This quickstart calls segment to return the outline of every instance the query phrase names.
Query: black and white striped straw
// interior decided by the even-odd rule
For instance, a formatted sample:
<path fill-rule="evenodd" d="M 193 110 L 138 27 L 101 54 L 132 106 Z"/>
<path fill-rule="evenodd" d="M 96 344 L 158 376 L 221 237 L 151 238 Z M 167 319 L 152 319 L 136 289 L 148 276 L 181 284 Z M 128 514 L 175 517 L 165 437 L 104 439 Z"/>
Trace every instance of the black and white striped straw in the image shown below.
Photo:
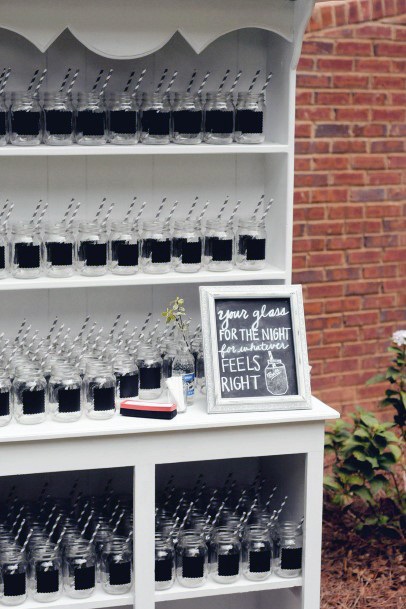
<path fill-rule="evenodd" d="M 80 71 L 80 69 L 76 69 L 76 70 L 68 87 L 66 91 L 66 93 L 68 96 L 71 92 L 78 76 Z"/>
<path fill-rule="evenodd" d="M 186 217 L 186 221 L 189 221 L 196 207 L 199 200 L 199 196 L 196 196 L 194 201 L 192 204 Z"/>
<path fill-rule="evenodd" d="M 262 194 L 261 197 L 256 206 L 253 213 L 253 216 L 256 216 L 260 209 L 263 203 L 265 196 L 265 194 Z"/>
<path fill-rule="evenodd" d="M 92 90 L 93 94 L 96 90 L 102 76 L 104 72 L 104 69 L 101 69 L 99 73 L 93 86 Z"/>
<path fill-rule="evenodd" d="M 39 91 L 40 88 L 43 82 L 48 70 L 45 68 L 42 73 L 39 80 L 35 87 L 33 95 L 33 97 L 36 97 L 38 95 Z"/>
<path fill-rule="evenodd" d="M 3 220 L 2 225 L 3 229 L 6 227 L 11 214 L 14 208 L 14 203 L 11 203 L 8 208 Z"/>
<path fill-rule="evenodd" d="M 112 339 L 114 335 L 115 331 L 120 320 L 122 315 L 121 313 L 118 313 L 114 322 L 111 329 L 110 334 L 110 338 Z"/>
<path fill-rule="evenodd" d="M 210 203 L 208 200 L 207 200 L 198 218 L 198 223 L 202 222 L 204 216 L 207 210 Z"/>
<path fill-rule="evenodd" d="M 158 220 L 161 213 L 166 202 L 167 198 L 168 197 L 164 197 L 156 213 L 156 220 Z"/>
<path fill-rule="evenodd" d="M 104 228 L 106 226 L 109 218 L 116 203 L 112 202 L 109 207 L 103 220 L 101 224 Z"/>
<path fill-rule="evenodd" d="M 225 83 L 227 80 L 231 70 L 229 69 L 227 69 L 225 74 L 220 84 L 218 89 L 218 93 L 222 93 L 221 92 L 224 87 Z"/>
<path fill-rule="evenodd" d="M 145 331 L 147 327 L 152 316 L 152 312 L 149 312 L 147 315 L 143 325 L 141 328 L 139 336 L 135 344 L 138 346 L 142 339 L 143 339 Z"/>
<path fill-rule="evenodd" d="M 61 85 L 59 90 L 60 94 L 64 89 L 68 80 L 70 74 L 72 69 L 70 66 L 67 71 L 67 72 L 64 77 Z"/>
<path fill-rule="evenodd" d="M 167 217 L 165 224 L 166 227 L 169 227 L 172 217 L 174 214 L 179 204 L 179 202 L 180 201 L 176 200 L 173 205 Z"/>
<path fill-rule="evenodd" d="M 177 77 L 178 73 L 178 71 L 175 71 L 165 91 L 165 94 L 168 94 L 170 91 Z"/>
<path fill-rule="evenodd" d="M 76 206 L 67 224 L 68 229 L 69 228 L 71 227 L 78 212 L 81 205 L 81 201 L 77 201 Z"/>
<path fill-rule="evenodd" d="M 159 93 L 160 90 L 162 86 L 168 72 L 168 68 L 165 68 L 160 80 L 156 88 L 155 93 Z"/>
<path fill-rule="evenodd" d="M 42 220 L 46 213 L 48 208 L 48 202 L 46 202 L 43 208 L 40 213 L 36 222 L 36 227 L 38 228 L 40 225 L 42 221 Z"/>
<path fill-rule="evenodd" d="M 135 223 L 139 223 L 140 220 L 143 212 L 148 202 L 144 201 L 141 206 L 140 209 L 137 214 L 135 221 Z"/>
<path fill-rule="evenodd" d="M 230 89 L 229 93 L 232 94 L 234 91 L 240 79 L 242 74 L 242 70 L 239 70 L 233 83 Z"/>
<path fill-rule="evenodd" d="M 273 73 L 271 71 L 268 75 L 266 80 L 260 92 L 262 94 L 264 93 L 272 77 Z"/>
<path fill-rule="evenodd" d="M 27 89 L 27 93 L 29 93 L 31 90 L 33 86 L 39 72 L 39 69 L 36 69 L 34 72 L 33 76 L 31 80 Z"/>
<path fill-rule="evenodd" d="M 72 198 L 67 208 L 61 221 L 61 223 L 65 223 L 66 222 L 68 217 L 75 202 L 75 198 Z"/>
<path fill-rule="evenodd" d="M 188 94 L 190 93 L 197 73 L 197 70 L 195 69 L 192 75 L 187 88 L 186 91 L 187 95 Z"/>
<path fill-rule="evenodd" d="M 253 79 L 248 90 L 248 93 L 251 93 L 255 85 L 259 75 L 261 72 L 260 68 L 255 74 Z"/>
<path fill-rule="evenodd" d="M 198 90 L 197 94 L 200 95 L 202 92 L 211 73 L 212 72 L 208 71 L 203 79 L 203 80 Z"/>
<path fill-rule="evenodd" d="M 135 86 L 133 90 L 133 94 L 135 94 L 139 88 L 144 77 L 148 69 L 144 68 L 141 73 Z"/>
<path fill-rule="evenodd" d="M 260 219 L 260 220 L 262 223 L 265 219 L 274 201 L 272 198 L 268 203 Z"/>
<path fill-rule="evenodd" d="M 99 93 L 99 97 L 101 97 L 103 95 L 106 88 L 114 70 L 112 69 L 110 69 L 102 86 Z"/>
<path fill-rule="evenodd" d="M 96 213 L 94 222 L 97 222 L 101 214 L 106 202 L 106 197 L 104 197 Z"/>
<path fill-rule="evenodd" d="M 238 210 L 240 206 L 242 201 L 240 200 L 238 200 L 233 210 L 229 220 L 228 223 L 230 225 L 231 225 Z"/>
<path fill-rule="evenodd" d="M 135 74 L 135 70 L 133 71 L 132 71 L 124 88 L 124 93 L 127 93 L 129 89 L 132 82 L 133 78 Z"/>
<path fill-rule="evenodd" d="M 137 200 L 137 196 L 134 196 L 134 197 L 128 209 L 124 218 L 124 222 L 127 222 L 129 219 L 133 210 Z"/>
<path fill-rule="evenodd" d="M 228 203 L 230 198 L 228 195 L 227 197 L 219 211 L 217 218 L 220 219 L 222 219 L 221 218 Z"/>
<path fill-rule="evenodd" d="M 3 94 L 9 78 L 11 73 L 11 68 L 8 68 L 1 83 L 0 88 L 0 96 Z"/>
<path fill-rule="evenodd" d="M 34 224 L 38 214 L 42 206 L 44 200 L 40 199 L 34 210 L 31 220 L 30 219 L 30 224 Z"/>
<path fill-rule="evenodd" d="M 1 83 L 4 77 L 7 70 L 7 68 L 3 68 L 3 69 L 0 75 L 0 83 Z"/>
<path fill-rule="evenodd" d="M 9 199 L 6 199 L 6 200 L 0 213 L 0 222 L 9 205 Z"/>

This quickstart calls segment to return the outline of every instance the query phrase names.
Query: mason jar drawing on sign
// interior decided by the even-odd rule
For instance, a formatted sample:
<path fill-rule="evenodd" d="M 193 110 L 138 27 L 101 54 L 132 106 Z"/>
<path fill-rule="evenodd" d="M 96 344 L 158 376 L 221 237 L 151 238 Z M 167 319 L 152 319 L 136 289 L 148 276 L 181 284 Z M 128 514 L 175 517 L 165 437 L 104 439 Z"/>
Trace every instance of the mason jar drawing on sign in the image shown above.
<path fill-rule="evenodd" d="M 269 358 L 267 366 L 265 369 L 266 386 L 268 391 L 271 395 L 283 395 L 287 393 L 288 389 L 288 382 L 285 364 L 279 359 L 274 359 L 271 350 L 268 353 Z"/>

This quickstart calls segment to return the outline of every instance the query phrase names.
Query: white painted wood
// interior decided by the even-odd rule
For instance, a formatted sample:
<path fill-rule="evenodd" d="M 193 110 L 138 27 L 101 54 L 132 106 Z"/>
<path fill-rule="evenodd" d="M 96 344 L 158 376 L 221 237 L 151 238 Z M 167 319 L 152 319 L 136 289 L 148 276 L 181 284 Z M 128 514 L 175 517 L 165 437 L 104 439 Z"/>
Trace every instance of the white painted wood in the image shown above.
<path fill-rule="evenodd" d="M 64 595 L 59 599 L 52 602 L 52 607 L 56 607 L 58 609 L 99 609 L 107 607 L 113 608 L 116 607 L 132 607 L 133 593 L 126 594 L 121 596 L 113 596 L 105 593 L 99 585 L 94 594 L 90 597 L 86 599 L 72 599 L 65 595 Z M 25 609 L 40 609 L 44 604 L 31 599 L 29 599 L 21 606 Z"/>
<path fill-rule="evenodd" d="M 141 607 L 148 609 L 153 609 L 155 589 L 153 576 L 155 559 L 155 466 L 153 462 L 149 464 L 141 464 L 135 467 L 134 501 L 134 563 L 135 585 L 134 608 Z"/>

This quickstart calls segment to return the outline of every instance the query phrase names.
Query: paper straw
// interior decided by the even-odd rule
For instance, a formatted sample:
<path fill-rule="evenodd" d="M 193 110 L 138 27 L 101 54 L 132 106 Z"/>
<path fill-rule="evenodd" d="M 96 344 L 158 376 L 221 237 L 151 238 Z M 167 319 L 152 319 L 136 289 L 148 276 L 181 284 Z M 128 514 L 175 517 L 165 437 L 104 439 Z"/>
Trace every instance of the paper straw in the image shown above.
<path fill-rule="evenodd" d="M 6 199 L 6 200 L 1 211 L 0 212 L 0 220 L 1 220 L 7 209 L 9 204 L 9 199 Z"/>
<path fill-rule="evenodd" d="M 68 206 L 62 219 L 61 223 L 65 223 L 74 204 L 75 200 L 75 198 L 72 198 Z"/>
<path fill-rule="evenodd" d="M 11 68 L 7 68 L 9 69 L 7 70 L 3 80 L 2 81 L 0 87 L 0 96 L 2 95 L 4 91 L 11 73 Z"/>
<path fill-rule="evenodd" d="M 17 541 L 24 525 L 26 523 L 26 519 L 24 518 L 21 522 L 21 523 L 14 538 L 15 541 Z"/>
<path fill-rule="evenodd" d="M 230 197 L 228 195 L 226 199 L 223 204 L 223 205 L 220 210 L 218 214 L 217 219 L 220 220 L 222 216 L 229 201 Z"/>
<path fill-rule="evenodd" d="M 51 337 L 55 329 L 56 325 L 58 321 L 58 317 L 56 317 L 52 323 L 47 336 L 46 335 L 46 340 L 50 340 Z"/>
<path fill-rule="evenodd" d="M 14 203 L 12 202 L 9 206 L 4 219 L 2 223 L 3 228 L 5 228 L 6 227 L 11 214 L 14 208 Z"/>
<path fill-rule="evenodd" d="M 261 197 L 256 206 L 253 213 L 253 216 L 256 216 L 260 209 L 263 203 L 265 196 L 265 194 L 262 194 Z"/>
<path fill-rule="evenodd" d="M 42 198 L 41 200 L 40 198 L 39 202 L 34 210 L 32 217 L 30 221 L 30 224 L 34 224 L 35 221 L 40 209 L 41 209 L 43 202 Z"/>
<path fill-rule="evenodd" d="M 260 94 L 263 94 L 265 91 L 272 77 L 273 73 L 271 71 L 268 75 L 264 85 L 263 86 L 260 92 Z"/>
<path fill-rule="evenodd" d="M 262 223 L 265 219 L 274 201 L 272 198 L 267 205 L 260 219 L 260 220 Z"/>
<path fill-rule="evenodd" d="M 277 489 L 277 486 L 275 486 L 272 490 L 264 507 L 265 510 L 268 510 L 272 500 L 273 496 L 274 496 Z"/>
<path fill-rule="evenodd" d="M 160 90 L 166 77 L 168 71 L 168 67 L 167 69 L 166 67 L 163 73 L 155 91 L 155 93 L 159 93 Z"/>
<path fill-rule="evenodd" d="M 37 229 L 40 225 L 42 221 L 42 220 L 46 213 L 48 208 L 48 202 L 46 202 L 42 210 L 39 215 L 36 224 Z"/>
<path fill-rule="evenodd" d="M 161 213 L 167 199 L 167 197 L 164 197 L 156 213 L 156 219 L 158 219 Z"/>
<path fill-rule="evenodd" d="M 228 224 L 232 224 L 232 223 L 237 212 L 241 204 L 241 200 L 238 200 L 233 210 L 229 220 L 228 223 Z"/>
<path fill-rule="evenodd" d="M 260 68 L 255 74 L 251 84 L 250 85 L 249 90 L 248 88 L 248 93 L 251 93 L 254 87 L 259 75 L 261 72 Z"/>
<path fill-rule="evenodd" d="M 93 517 L 93 511 L 91 511 L 80 533 L 80 536 L 83 537 L 90 522 Z"/>
<path fill-rule="evenodd" d="M 54 524 L 50 531 L 48 536 L 48 540 L 51 540 L 52 536 L 55 531 L 58 524 L 62 517 L 62 516 L 61 512 L 56 519 Z"/>
<path fill-rule="evenodd" d="M 198 218 L 198 223 L 201 223 L 205 214 L 210 203 L 208 200 L 207 200 Z"/>
<path fill-rule="evenodd" d="M 121 319 L 122 314 L 120 313 L 119 313 L 116 318 L 112 326 L 112 328 L 110 332 L 110 339 L 113 339 L 114 334 L 120 319 Z"/>
<path fill-rule="evenodd" d="M 89 542 L 91 545 L 94 541 L 96 536 L 99 529 L 101 525 L 100 521 L 96 526 L 90 539 Z"/>
<path fill-rule="evenodd" d="M 134 197 L 124 218 L 124 222 L 127 222 L 134 208 L 135 204 L 137 200 L 137 196 L 134 196 Z"/>
<path fill-rule="evenodd" d="M 196 208 L 197 204 L 199 200 L 199 196 L 196 196 L 194 201 L 192 204 L 186 217 L 186 221 L 188 221 L 191 217 L 195 208 Z"/>
<path fill-rule="evenodd" d="M 15 344 L 16 343 L 18 342 L 22 332 L 23 332 L 24 327 L 26 326 L 27 322 L 26 318 L 24 318 L 22 322 L 14 340 Z"/>
<path fill-rule="evenodd" d="M 165 89 L 165 94 L 168 94 L 170 91 L 177 77 L 178 73 L 178 71 L 175 71 L 168 85 L 166 91 Z"/>
<path fill-rule="evenodd" d="M 27 546 L 33 534 L 33 529 L 30 529 L 28 533 L 25 541 L 20 550 L 21 555 L 22 554 L 24 553 Z"/>
<path fill-rule="evenodd" d="M 137 214 L 135 221 L 135 223 L 139 223 L 140 219 L 145 208 L 147 203 L 145 200 L 142 204 L 140 209 Z"/>
<path fill-rule="evenodd" d="M 76 69 L 76 70 L 68 87 L 66 91 L 67 96 L 68 95 L 70 94 L 72 90 L 76 80 L 80 71 L 80 69 Z"/>
<path fill-rule="evenodd" d="M 239 81 L 242 74 L 242 70 L 239 70 L 233 83 L 230 89 L 229 93 L 232 94 L 234 91 Z"/>
<path fill-rule="evenodd" d="M 245 517 L 245 522 L 249 523 L 248 522 L 250 517 L 257 504 L 258 500 L 259 499 L 255 498 L 248 511 Z"/>
<path fill-rule="evenodd" d="M 170 224 L 171 219 L 175 211 L 179 204 L 179 201 L 175 201 L 167 217 L 165 224 L 165 226 L 169 226 Z"/>
<path fill-rule="evenodd" d="M 67 71 L 67 72 L 64 77 L 61 85 L 59 91 L 59 93 L 61 93 L 65 87 L 70 74 L 72 69 L 70 66 Z"/>
<path fill-rule="evenodd" d="M 39 91 L 40 88 L 42 84 L 48 70 L 45 68 L 42 73 L 40 78 L 34 90 L 33 97 L 35 97 L 38 95 Z"/>
<path fill-rule="evenodd" d="M 248 490 L 244 489 L 241 494 L 234 510 L 234 514 L 238 512 L 244 500 Z"/>
<path fill-rule="evenodd" d="M 190 94 L 192 88 L 197 72 L 197 70 L 195 69 L 192 75 L 187 88 L 186 91 L 187 94 Z"/>
<path fill-rule="evenodd" d="M 186 524 L 188 518 L 191 512 L 194 505 L 194 501 L 191 501 L 186 511 L 185 515 L 181 524 L 179 528 L 182 530 Z"/>
<path fill-rule="evenodd" d="M 124 334 L 126 330 L 129 323 L 129 320 L 127 319 L 124 324 L 118 335 L 117 340 L 119 342 L 121 341 Z"/>
<path fill-rule="evenodd" d="M 66 527 L 63 527 L 63 528 L 58 539 L 55 544 L 55 550 L 59 549 L 59 547 L 61 543 L 66 531 Z"/>
<path fill-rule="evenodd" d="M 76 206 L 67 224 L 67 228 L 69 228 L 71 227 L 78 212 L 81 205 L 81 201 L 77 201 Z"/>
<path fill-rule="evenodd" d="M 161 322 L 161 319 L 158 319 L 155 324 L 150 333 L 149 332 L 148 342 L 152 341 L 152 339 L 156 333 L 159 326 Z"/>
<path fill-rule="evenodd" d="M 287 495 L 286 495 L 280 505 L 279 509 L 273 513 L 268 523 L 268 526 L 271 526 L 272 522 L 273 522 L 278 519 L 283 509 L 286 504 L 288 497 Z"/>
<path fill-rule="evenodd" d="M 125 514 L 125 510 L 122 510 L 120 514 L 112 531 L 113 536 L 115 533 L 116 535 L 116 533 L 123 518 Z"/>
<path fill-rule="evenodd" d="M 221 92 L 224 87 L 226 80 L 227 80 L 230 73 L 230 69 L 227 69 L 225 74 L 220 84 L 218 91 L 218 93 L 222 93 Z"/>
<path fill-rule="evenodd" d="M 1 83 L 4 77 L 7 70 L 7 68 L 3 68 L 3 69 L 0 75 L 0 83 Z"/>
<path fill-rule="evenodd" d="M 110 69 L 102 86 L 99 93 L 99 97 L 101 97 L 103 94 L 111 77 L 114 70 L 112 69 Z"/>
<path fill-rule="evenodd" d="M 139 338 L 136 344 L 138 345 L 141 340 L 141 337 L 143 337 L 147 326 L 151 318 L 152 314 L 152 312 L 149 312 L 141 329 L 140 332 Z"/>
<path fill-rule="evenodd" d="M 115 205 L 114 201 L 109 207 L 103 220 L 101 224 L 102 224 L 103 227 L 107 225 L 108 220 Z"/>
<path fill-rule="evenodd" d="M 133 90 L 133 94 L 135 94 L 139 88 L 144 77 L 146 72 L 147 72 L 147 69 L 144 68 L 141 73 L 139 78 Z"/>
<path fill-rule="evenodd" d="M 203 518 L 207 517 L 207 516 L 209 513 L 211 507 L 218 493 L 218 489 L 214 489 L 214 490 L 210 499 L 203 514 Z"/>
<path fill-rule="evenodd" d="M 32 78 L 27 89 L 27 93 L 29 93 L 31 90 L 33 86 L 37 76 L 39 72 L 39 69 L 36 69 Z"/>
<path fill-rule="evenodd" d="M 203 80 L 198 90 L 197 94 L 200 95 L 202 92 L 211 73 L 212 72 L 208 71 L 203 79 Z"/>
<path fill-rule="evenodd" d="M 127 93 L 132 82 L 133 78 L 135 74 L 135 70 L 133 71 L 132 71 L 124 88 L 124 93 Z"/>
<path fill-rule="evenodd" d="M 92 90 L 93 94 L 95 92 L 98 85 L 100 81 L 102 74 L 104 73 L 104 69 L 101 69 L 99 73 L 93 86 Z"/>
<path fill-rule="evenodd" d="M 97 211 L 94 222 L 97 222 L 100 216 L 106 202 L 106 197 L 104 197 Z"/>

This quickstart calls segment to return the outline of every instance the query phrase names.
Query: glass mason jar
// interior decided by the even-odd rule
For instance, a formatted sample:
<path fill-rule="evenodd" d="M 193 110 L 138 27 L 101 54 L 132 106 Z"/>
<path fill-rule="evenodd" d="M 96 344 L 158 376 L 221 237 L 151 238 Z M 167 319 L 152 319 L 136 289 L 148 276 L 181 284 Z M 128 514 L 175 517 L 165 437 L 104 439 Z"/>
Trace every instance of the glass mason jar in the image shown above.
<path fill-rule="evenodd" d="M 181 376 L 184 384 L 186 395 L 186 400 L 188 405 L 192 405 L 194 401 L 195 385 L 195 361 L 193 356 L 190 351 L 186 341 L 187 337 L 184 338 L 179 332 L 176 340 L 177 348 L 176 355 L 173 361 L 172 368 L 172 376 Z"/>
<path fill-rule="evenodd" d="M 4 278 L 8 276 L 9 268 L 9 244 L 6 230 L 2 230 L 0 226 L 0 279 Z"/>
<path fill-rule="evenodd" d="M 279 576 L 285 578 L 297 577 L 301 575 L 302 571 L 302 557 L 303 539 L 302 524 L 297 522 L 286 521 L 278 523 L 277 530 L 276 552 L 275 561 L 275 573 Z"/>
<path fill-rule="evenodd" d="M 108 419 L 114 416 L 115 412 L 116 379 L 111 366 L 100 361 L 88 361 L 86 367 L 86 374 L 84 380 L 84 390 L 85 394 L 87 417 L 94 419 Z"/>
<path fill-rule="evenodd" d="M 96 554 L 93 544 L 86 542 L 80 541 L 77 543 L 70 544 L 65 548 L 64 555 L 63 570 L 64 590 L 67 595 L 72 598 L 87 598 L 94 592 L 96 585 Z"/>
<path fill-rule="evenodd" d="M 8 131 L 9 133 L 8 124 L 8 114 L 9 110 L 6 101 L 5 96 L 1 94 L 0 99 L 0 146 L 5 146 L 8 142 Z"/>
<path fill-rule="evenodd" d="M 159 397 L 162 392 L 162 359 L 153 346 L 147 345 L 142 345 L 139 349 L 137 363 L 139 371 L 139 400 L 153 400 Z"/>
<path fill-rule="evenodd" d="M 19 605 L 27 599 L 27 587 L 28 565 L 24 553 L 21 552 L 20 548 L 11 546 L 8 543 L 8 547 L 1 548 L 0 553 L 0 603 L 9 606 Z"/>
<path fill-rule="evenodd" d="M 138 109 L 135 97 L 129 93 L 119 93 L 115 92 L 111 94 L 108 106 L 109 110 L 109 141 L 113 144 L 133 144 L 137 143 L 139 139 L 138 122 Z"/>
<path fill-rule="evenodd" d="M 20 222 L 12 225 L 11 252 L 11 268 L 13 276 L 20 279 L 30 279 L 39 277 L 41 273 L 42 265 L 41 246 L 42 242 L 39 230 L 35 226 L 25 222 Z"/>
<path fill-rule="evenodd" d="M 228 93 L 208 93 L 206 97 L 205 110 L 205 128 L 204 141 L 213 144 L 228 144 L 233 142 L 234 126 L 234 107 L 232 95 Z"/>
<path fill-rule="evenodd" d="M 196 385 L 202 394 L 206 394 L 206 384 L 205 373 L 204 356 L 203 347 L 202 344 L 197 354 L 196 361 Z"/>
<path fill-rule="evenodd" d="M 111 231 L 109 241 L 109 269 L 113 274 L 126 275 L 134 274 L 138 271 L 139 257 L 139 239 L 136 226 L 130 222 L 112 222 L 111 227 Z"/>
<path fill-rule="evenodd" d="M 141 142 L 145 144 L 170 144 L 171 120 L 171 108 L 169 96 L 164 94 L 156 93 L 151 94 L 145 93 L 142 95 L 141 116 Z"/>
<path fill-rule="evenodd" d="M 145 221 L 143 231 L 141 250 L 141 265 L 145 273 L 168 273 L 171 269 L 171 241 L 169 227 L 163 222 L 157 220 L 155 221 Z"/>
<path fill-rule="evenodd" d="M 235 135 L 235 141 L 239 143 L 247 143 L 255 144 L 264 142 L 265 138 L 263 121 L 264 117 L 265 103 L 265 94 L 259 93 L 254 93 L 242 92 L 238 94 L 236 106 Z"/>
<path fill-rule="evenodd" d="M 252 219 L 247 219 L 240 218 L 236 234 L 236 264 L 238 268 L 245 270 L 259 270 L 265 268 L 266 244 L 266 234 L 265 225 L 263 221 Z"/>
<path fill-rule="evenodd" d="M 207 546 L 203 538 L 199 535 L 192 531 L 186 531 L 180 538 L 176 550 L 176 567 L 177 579 L 180 585 L 190 588 L 200 587 L 207 581 L 208 575 L 208 551 Z"/>
<path fill-rule="evenodd" d="M 44 96 L 44 132 L 43 139 L 45 144 L 52 145 L 71 145 L 74 140 L 74 111 L 71 94 L 63 92 L 46 92 Z"/>
<path fill-rule="evenodd" d="M 233 268 L 234 252 L 234 235 L 231 225 L 226 221 L 215 218 L 207 221 L 204 242 L 204 262 L 209 271 L 228 271 Z"/>
<path fill-rule="evenodd" d="M 179 144 L 200 144 L 203 140 L 203 109 L 201 96 L 196 94 L 181 93 L 175 93 L 172 115 L 172 141 Z"/>
<path fill-rule="evenodd" d="M 198 222 L 182 220 L 176 220 L 172 240 L 172 260 L 175 271 L 183 273 L 190 273 L 199 271 L 202 266 L 202 236 Z"/>
<path fill-rule="evenodd" d="M 77 264 L 78 270 L 82 275 L 91 276 L 100 276 L 107 273 L 107 263 L 108 241 L 107 235 L 105 227 L 97 222 L 84 222 L 79 224 L 79 230 L 77 244 Z"/>
<path fill-rule="evenodd" d="M 45 421 L 47 412 L 46 397 L 46 380 L 38 370 L 31 366 L 25 365 L 17 365 L 13 382 L 14 406 L 14 416 L 18 423 L 25 424 L 36 424 Z"/>
<path fill-rule="evenodd" d="M 246 578 L 253 581 L 258 581 L 266 579 L 271 574 L 272 548 L 272 543 L 268 529 L 261 526 L 253 525 L 246 528 L 243 540 L 243 571 Z"/>
<path fill-rule="evenodd" d="M 39 145 L 42 141 L 42 108 L 38 99 L 29 93 L 20 93 L 12 92 L 11 103 L 9 112 L 10 136 L 10 144 L 23 146 L 28 145 Z"/>
<path fill-rule="evenodd" d="M 132 546 L 131 542 L 119 537 L 115 537 L 103 546 L 101 554 L 101 562 L 100 566 L 101 574 L 101 581 L 104 591 L 110 594 L 124 594 L 130 592 L 132 585 Z"/>
<path fill-rule="evenodd" d="M 79 93 L 75 115 L 75 139 L 77 144 L 86 145 L 101 145 L 106 144 L 108 140 L 107 119 L 107 113 L 104 96 L 97 93 L 89 92 L 87 93 Z"/>
<path fill-rule="evenodd" d="M 211 574 L 214 580 L 219 583 L 224 584 L 234 583 L 240 577 L 241 549 L 241 544 L 238 537 L 238 533 L 234 530 L 224 527 L 219 527 L 214 533 L 211 543 Z"/>
<path fill-rule="evenodd" d="M 38 545 L 31 552 L 29 569 L 30 575 L 29 580 L 31 595 L 34 600 L 41 602 L 52 602 L 57 600 L 62 595 L 62 569 L 61 558 L 58 550 L 48 545 Z"/>
<path fill-rule="evenodd" d="M 169 589 L 174 584 L 175 578 L 175 550 L 171 539 L 159 533 L 155 533 L 155 590 L 162 590 Z"/>
<path fill-rule="evenodd" d="M 13 401 L 12 384 L 8 374 L 0 370 L 0 427 L 7 425 L 11 421 L 13 412 Z"/>
<path fill-rule="evenodd" d="M 287 393 L 288 389 L 288 381 L 286 367 L 282 360 L 278 359 L 274 359 L 271 350 L 268 353 L 268 361 L 267 366 L 265 369 L 265 377 L 267 390 L 272 395 L 283 395 Z"/>
<path fill-rule="evenodd" d="M 45 272 L 49 277 L 68 277 L 74 274 L 74 260 L 75 242 L 73 232 L 67 227 L 65 223 L 46 224 L 43 245 L 43 256 Z"/>
<path fill-rule="evenodd" d="M 167 379 L 172 377 L 172 372 L 173 362 L 175 358 L 177 351 L 176 346 L 172 343 L 167 345 L 165 353 L 163 359 L 162 357 L 163 363 L 163 372 L 162 370 L 163 379 Z"/>
<path fill-rule="evenodd" d="M 138 398 L 139 392 L 139 372 L 136 364 L 131 357 L 125 354 L 114 357 L 114 374 L 115 372 L 117 386 L 116 391 L 117 400 L 120 400 L 130 398 Z"/>
<path fill-rule="evenodd" d="M 77 420 L 81 417 L 82 411 L 82 380 L 75 368 L 67 364 L 57 364 L 52 367 L 51 377 L 49 381 L 48 390 L 48 399 L 50 411 L 54 420 L 70 422 Z"/>

